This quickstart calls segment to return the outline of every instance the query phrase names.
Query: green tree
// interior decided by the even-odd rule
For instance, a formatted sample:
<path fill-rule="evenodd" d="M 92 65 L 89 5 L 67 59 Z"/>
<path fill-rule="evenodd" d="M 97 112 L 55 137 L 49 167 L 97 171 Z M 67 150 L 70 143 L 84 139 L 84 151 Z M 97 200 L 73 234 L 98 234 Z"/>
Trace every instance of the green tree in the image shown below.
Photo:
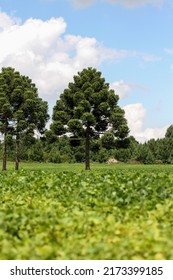
<path fill-rule="evenodd" d="M 0 73 L 0 131 L 3 135 L 3 154 L 2 169 L 3 171 L 6 170 L 7 154 L 7 149 L 8 135 L 12 132 L 11 121 L 13 117 L 13 112 L 12 107 L 10 103 L 10 91 L 12 90 L 11 77 L 11 73 L 7 74 L 4 68 L 2 69 L 2 73 Z M 15 74 L 13 79 L 14 81 L 17 75 L 16 76 Z"/>
<path fill-rule="evenodd" d="M 28 155 L 29 155 L 28 159 L 32 161 L 36 161 L 41 162 L 44 160 L 44 156 L 42 142 L 41 143 L 40 139 L 37 139 L 35 143 L 36 144 L 34 144 L 30 147 Z"/>
<path fill-rule="evenodd" d="M 165 138 L 173 138 L 173 125 L 170 125 L 167 130 L 165 136 Z"/>
<path fill-rule="evenodd" d="M 99 152 L 98 153 L 97 160 L 100 162 L 98 163 L 103 163 L 107 162 L 110 157 L 109 151 L 105 148 L 100 148 Z"/>
<path fill-rule="evenodd" d="M 85 139 L 85 169 L 90 171 L 90 145 L 91 139 L 97 138 L 106 131 L 110 131 L 116 139 L 123 139 L 127 137 L 129 131 L 126 120 L 124 116 L 124 111 L 117 105 L 119 98 L 114 91 L 109 89 L 109 84 L 105 83 L 105 79 L 101 77 L 101 72 L 100 72 L 93 68 L 88 68 L 83 70 L 74 76 L 74 81 L 70 83 L 60 96 L 60 98 L 57 102 L 53 110 L 53 121 L 51 128 L 56 135 L 62 135 L 70 132 L 73 137 Z"/>
<path fill-rule="evenodd" d="M 131 153 L 130 155 L 130 150 L 129 149 L 121 148 L 117 150 L 116 151 L 116 159 L 119 161 L 126 162 L 130 159 Z"/>
<path fill-rule="evenodd" d="M 154 162 L 154 157 L 150 149 L 149 150 L 149 145 L 148 147 L 147 143 L 145 143 L 138 146 L 140 147 L 139 151 L 140 151 L 138 156 L 137 159 L 141 162 L 145 164 L 153 164 Z"/>
<path fill-rule="evenodd" d="M 159 155 L 159 159 L 163 161 L 163 163 L 173 163 L 173 138 L 169 137 L 161 139 L 158 140 Z"/>
<path fill-rule="evenodd" d="M 46 130 L 44 134 L 45 139 L 47 143 L 47 144 L 51 144 L 56 142 L 57 140 L 57 136 L 50 130 Z"/>
<path fill-rule="evenodd" d="M 40 133 L 44 132 L 45 125 L 48 119 L 48 106 L 47 102 L 43 101 L 38 95 L 38 91 L 35 85 L 29 77 L 23 76 L 13 68 L 9 67 L 7 68 L 2 68 L 2 72 L 0 74 L 0 102 L 2 105 L 0 112 L 1 120 L 0 118 L 1 127 L 1 131 L 4 135 L 4 148 L 3 165 L 2 169 L 6 171 L 6 138 L 8 133 L 12 133 L 15 138 L 16 142 L 16 152 L 15 169 L 18 170 L 19 166 L 19 150 L 20 138 L 22 133 L 34 134 L 35 129 Z"/>
<path fill-rule="evenodd" d="M 138 150 L 139 144 L 137 140 L 132 136 L 131 136 L 127 139 L 129 140 L 129 144 L 128 148 L 130 152 L 130 160 L 132 160 L 132 161 L 137 159 L 138 154 Z"/>
<path fill-rule="evenodd" d="M 102 138 L 101 136 L 101 143 L 102 147 L 107 149 L 108 150 L 109 150 L 115 147 L 115 138 L 113 134 L 114 133 L 109 132 L 105 132 L 103 136 Z"/>

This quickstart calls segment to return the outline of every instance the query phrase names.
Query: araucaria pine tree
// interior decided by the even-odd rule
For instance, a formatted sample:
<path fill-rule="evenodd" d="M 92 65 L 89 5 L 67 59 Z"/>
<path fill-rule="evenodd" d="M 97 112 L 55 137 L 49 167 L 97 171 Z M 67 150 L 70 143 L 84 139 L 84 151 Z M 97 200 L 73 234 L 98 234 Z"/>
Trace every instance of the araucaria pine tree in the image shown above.
<path fill-rule="evenodd" d="M 31 133 L 33 134 L 36 129 L 41 133 L 42 133 L 49 116 L 47 112 L 48 110 L 48 106 L 47 102 L 43 101 L 38 95 L 38 91 L 35 85 L 29 77 L 23 76 L 17 71 L 10 67 L 2 68 L 0 75 L 0 131 L 4 136 L 3 147 L 3 159 L 2 170 L 6 170 L 6 161 L 7 141 L 8 135 L 15 137 L 16 143 L 16 152 L 15 169 L 18 170 L 19 166 L 19 149 L 20 139 L 21 133 Z"/>
<path fill-rule="evenodd" d="M 90 143 L 92 138 L 97 138 L 106 131 L 110 131 L 114 135 L 115 139 L 122 140 L 128 136 L 129 131 L 126 120 L 124 116 L 124 111 L 118 105 L 119 98 L 112 89 L 109 88 L 109 85 L 101 75 L 101 73 L 94 68 L 88 68 L 83 70 L 74 76 L 74 81 L 68 84 L 68 88 L 63 91 L 53 110 L 53 121 L 51 128 L 56 135 L 62 135 L 68 133 L 70 133 L 72 137 L 85 139 L 85 169 L 90 171 Z"/>

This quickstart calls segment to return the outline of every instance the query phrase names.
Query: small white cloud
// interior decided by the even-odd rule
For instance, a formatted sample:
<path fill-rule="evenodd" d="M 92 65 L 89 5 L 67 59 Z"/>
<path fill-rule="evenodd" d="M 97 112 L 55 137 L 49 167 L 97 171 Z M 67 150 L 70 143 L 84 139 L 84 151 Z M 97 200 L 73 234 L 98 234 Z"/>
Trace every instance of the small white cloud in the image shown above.
<path fill-rule="evenodd" d="M 130 104 L 126 106 L 124 106 L 125 114 L 125 116 L 128 122 L 128 124 L 130 131 L 130 135 L 134 136 L 136 140 L 137 140 L 142 143 L 151 139 L 155 139 L 162 138 L 165 136 L 166 130 L 169 127 L 167 126 L 162 127 L 160 128 L 144 128 L 145 118 L 146 114 L 146 110 L 143 105 L 144 104 L 138 103 L 134 104 Z"/>
<path fill-rule="evenodd" d="M 145 62 L 156 62 L 161 60 L 162 58 L 159 56 L 154 55 L 154 54 L 147 53 L 139 51 L 135 51 L 135 50 L 133 51 L 126 51 L 126 57 L 133 57 L 140 58 Z"/>
<path fill-rule="evenodd" d="M 166 0 L 105 0 L 111 3 L 123 5 L 124 6 L 130 8 L 138 7 L 148 5 L 161 6 L 164 2 Z"/>
<path fill-rule="evenodd" d="M 77 68 L 85 67 L 89 64 L 92 66 L 100 65 L 103 60 L 111 59 L 115 57 L 116 56 L 116 52 L 114 50 L 105 48 L 100 44 L 99 44 L 95 38 L 87 38 L 89 37 L 83 38 L 81 37 L 79 41 L 77 42 L 75 47 L 76 55 L 74 59 L 74 63 Z"/>
<path fill-rule="evenodd" d="M 133 8 L 148 5 L 160 6 L 159 7 L 167 0 L 102 0 L 100 1 L 105 2 L 115 4 L 121 5 L 128 8 Z M 70 0 L 75 6 L 81 8 L 81 7 L 85 7 L 95 3 L 96 2 L 100 2 L 97 0 Z"/>
<path fill-rule="evenodd" d="M 160 128 L 146 128 L 143 133 L 143 138 L 147 140 L 151 139 L 155 139 L 162 138 L 165 136 L 166 131 L 168 127 L 168 125 Z"/>
<path fill-rule="evenodd" d="M 141 103 L 137 103 L 135 104 L 131 104 L 124 106 L 125 113 L 126 119 L 127 117 L 129 127 L 132 135 L 137 132 L 140 132 L 142 130 L 145 117 L 146 113 L 146 111 L 142 104 Z"/>
<path fill-rule="evenodd" d="M 145 62 L 156 62 L 161 60 L 162 58 L 162 57 L 154 55 L 155 54 L 147 53 L 143 52 L 134 50 L 120 50 L 118 51 L 117 52 L 117 56 L 115 56 L 116 61 L 117 60 L 130 57 L 138 58 L 144 61 Z"/>
<path fill-rule="evenodd" d="M 133 88 L 132 84 L 128 83 L 126 83 L 122 80 L 118 81 L 116 81 L 110 84 L 110 88 L 114 90 L 117 95 L 121 98 L 123 98 L 127 97 L 130 92 Z"/>
<path fill-rule="evenodd" d="M 95 0 L 72 0 L 73 3 L 75 7 L 80 8 L 86 7 L 91 5 L 95 3 L 97 1 Z"/>
<path fill-rule="evenodd" d="M 141 56 L 145 62 L 156 62 L 161 60 L 163 59 L 159 56 L 153 55 L 154 54 L 149 54 L 141 53 Z"/>
<path fill-rule="evenodd" d="M 116 81 L 110 84 L 110 88 L 114 90 L 117 95 L 122 99 L 127 97 L 130 93 L 130 92 L 138 90 L 139 92 L 144 91 L 142 92 L 147 92 L 148 90 L 148 88 L 147 87 L 143 85 L 137 84 L 130 82 L 126 82 L 123 80 L 118 80 L 120 81 Z"/>

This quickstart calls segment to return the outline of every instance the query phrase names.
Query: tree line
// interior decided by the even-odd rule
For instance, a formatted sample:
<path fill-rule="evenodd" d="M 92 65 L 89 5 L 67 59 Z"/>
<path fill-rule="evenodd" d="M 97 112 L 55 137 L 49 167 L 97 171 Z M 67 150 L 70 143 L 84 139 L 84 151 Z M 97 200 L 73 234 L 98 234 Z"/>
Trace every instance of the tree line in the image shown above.
<path fill-rule="evenodd" d="M 119 145 L 118 142 L 110 140 L 110 136 L 106 134 L 102 138 L 92 140 L 90 150 L 90 160 L 93 162 L 105 163 L 109 162 L 114 162 L 115 159 L 120 162 L 135 164 L 173 164 L 173 138 L 169 137 L 165 137 L 161 139 L 152 139 L 142 144 L 137 142 L 134 137 L 130 136 L 126 142 Z M 32 137 L 29 138 L 28 135 L 22 135 L 20 141 L 20 159 L 24 161 L 46 162 L 59 163 L 81 163 L 85 162 L 85 141 L 81 139 L 76 140 L 67 136 L 59 137 L 53 134 L 51 130 L 47 130 L 44 135 L 38 138 Z M 15 138 L 8 138 L 7 155 L 8 160 L 13 161 L 15 160 Z M 0 157 L 2 157 L 2 148 L 1 153 Z M 1 142 L 1 147 L 4 145 Z"/>
<path fill-rule="evenodd" d="M 85 162 L 85 169 L 90 170 L 90 161 L 101 162 L 106 162 L 110 159 L 116 159 L 122 162 L 139 162 L 147 164 L 152 163 L 173 163 L 173 126 L 170 126 L 166 133 L 165 138 L 156 140 L 152 139 L 146 143 L 142 144 L 138 143 L 135 138 L 129 135 L 129 130 L 124 110 L 118 105 L 119 98 L 113 90 L 111 90 L 100 72 L 93 68 L 84 69 L 73 77 L 73 82 L 69 83 L 67 88 L 62 92 L 53 109 L 52 122 L 49 129 L 45 128 L 46 124 L 50 117 L 48 114 L 48 103 L 40 98 L 36 86 L 29 77 L 24 76 L 11 67 L 2 68 L 0 75 L 0 131 L 4 137 L 1 143 L 2 170 L 6 170 L 6 164 L 7 160 L 15 160 L 15 169 L 18 170 L 20 160 L 41 161 L 45 161 L 57 163 L 64 162 Z"/>

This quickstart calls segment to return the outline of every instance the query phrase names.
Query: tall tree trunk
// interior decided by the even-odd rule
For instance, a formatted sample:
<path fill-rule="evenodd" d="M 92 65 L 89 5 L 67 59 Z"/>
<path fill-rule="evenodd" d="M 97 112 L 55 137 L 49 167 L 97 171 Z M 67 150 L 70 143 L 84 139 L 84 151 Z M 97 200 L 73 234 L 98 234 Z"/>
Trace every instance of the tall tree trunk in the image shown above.
<path fill-rule="evenodd" d="M 85 170 L 90 170 L 90 139 L 89 132 L 90 128 L 88 127 L 87 126 L 86 132 L 86 136 L 85 151 Z"/>
<path fill-rule="evenodd" d="M 7 132 L 5 128 L 4 136 L 3 151 L 3 158 L 2 167 L 2 171 L 6 171 L 7 156 Z"/>
<path fill-rule="evenodd" d="M 15 170 L 18 170 L 19 168 L 19 152 L 20 138 L 19 134 L 17 131 L 16 138 L 16 151 L 15 166 Z"/>

